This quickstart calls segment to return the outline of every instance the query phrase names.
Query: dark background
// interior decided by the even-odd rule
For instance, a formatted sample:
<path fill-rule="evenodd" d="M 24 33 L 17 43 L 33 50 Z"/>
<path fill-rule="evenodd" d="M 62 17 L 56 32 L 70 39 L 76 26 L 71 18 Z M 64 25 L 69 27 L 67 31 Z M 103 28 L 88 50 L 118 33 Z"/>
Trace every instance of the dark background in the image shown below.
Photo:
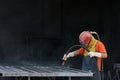
<path fill-rule="evenodd" d="M 17 64 L 31 62 L 36 62 L 42 65 L 47 63 L 50 62 L 58 64 L 61 64 L 62 60 L 63 54 L 66 53 L 69 48 L 70 47 L 75 44 L 79 44 L 78 41 L 78 37 L 80 33 L 84 30 L 88 30 L 97 31 L 101 39 L 105 45 L 107 50 L 108 56 L 108 58 L 104 60 L 105 66 L 106 66 L 108 67 L 104 69 L 108 69 L 111 68 L 112 64 L 115 63 L 119 63 L 120 61 L 119 57 L 120 57 L 119 49 L 120 41 L 119 43 L 120 38 L 119 33 L 120 35 L 119 29 L 120 31 L 120 9 L 119 2 L 114 1 L 110 1 L 112 2 L 106 0 L 102 1 L 102 0 L 99 1 L 83 0 L 34 0 L 0 0 L 0 63 L 5 63 L 9 64 L 13 63 Z M 83 57 L 79 56 L 79 60 L 76 56 L 75 58 L 69 60 L 71 66 L 74 67 L 79 68 L 81 64 L 82 58 Z"/>

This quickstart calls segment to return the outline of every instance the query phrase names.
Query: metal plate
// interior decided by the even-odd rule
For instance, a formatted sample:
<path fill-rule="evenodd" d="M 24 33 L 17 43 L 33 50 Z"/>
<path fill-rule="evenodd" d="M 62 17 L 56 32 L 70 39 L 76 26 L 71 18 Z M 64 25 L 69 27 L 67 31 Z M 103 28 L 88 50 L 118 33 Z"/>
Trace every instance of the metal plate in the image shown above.
<path fill-rule="evenodd" d="M 92 77 L 93 75 L 93 73 L 89 71 L 84 71 L 76 69 L 66 67 L 54 66 L 0 66 L 0 76 L 7 77 L 17 77 L 21 76 L 26 77 L 69 77 L 67 76 L 74 77 Z"/>

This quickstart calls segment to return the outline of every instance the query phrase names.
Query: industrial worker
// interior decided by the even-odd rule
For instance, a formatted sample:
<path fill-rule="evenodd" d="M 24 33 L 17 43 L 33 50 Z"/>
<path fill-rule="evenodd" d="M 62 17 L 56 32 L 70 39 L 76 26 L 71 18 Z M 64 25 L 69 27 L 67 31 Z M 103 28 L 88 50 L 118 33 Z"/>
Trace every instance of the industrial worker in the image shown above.
<path fill-rule="evenodd" d="M 89 71 L 91 69 L 96 68 L 91 64 L 93 63 L 89 61 L 92 61 L 88 59 L 91 58 L 95 57 L 97 67 L 100 72 L 101 70 L 101 58 L 107 58 L 107 54 L 106 49 L 103 43 L 104 42 L 102 42 L 99 40 L 95 39 L 95 38 L 90 31 L 84 31 L 80 33 L 79 38 L 79 42 L 80 42 L 86 46 L 88 50 L 89 48 L 90 52 L 89 53 L 86 49 L 82 48 L 82 47 L 77 50 L 76 50 L 72 52 L 69 52 L 66 56 L 66 53 L 63 57 L 63 61 L 64 59 L 66 61 L 68 58 L 73 57 L 77 55 L 83 55 L 84 56 L 83 59 L 82 66 L 82 70 Z M 90 79 L 89 80 L 96 80 L 94 79 L 92 78 Z M 100 79 L 102 78 L 98 79 L 97 80 L 102 80 Z M 88 80 L 89 79 L 87 79 L 84 80 Z M 94 68 L 91 68 L 92 67 Z"/>

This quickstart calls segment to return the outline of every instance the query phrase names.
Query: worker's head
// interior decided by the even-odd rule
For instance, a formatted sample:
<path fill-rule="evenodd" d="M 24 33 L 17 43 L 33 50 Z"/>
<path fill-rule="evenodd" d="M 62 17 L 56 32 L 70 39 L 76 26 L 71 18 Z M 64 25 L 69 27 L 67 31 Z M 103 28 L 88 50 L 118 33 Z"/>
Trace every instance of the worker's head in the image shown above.
<path fill-rule="evenodd" d="M 84 31 L 80 33 L 79 37 L 79 41 L 86 45 L 86 47 L 89 43 L 92 37 L 91 33 L 88 31 Z"/>

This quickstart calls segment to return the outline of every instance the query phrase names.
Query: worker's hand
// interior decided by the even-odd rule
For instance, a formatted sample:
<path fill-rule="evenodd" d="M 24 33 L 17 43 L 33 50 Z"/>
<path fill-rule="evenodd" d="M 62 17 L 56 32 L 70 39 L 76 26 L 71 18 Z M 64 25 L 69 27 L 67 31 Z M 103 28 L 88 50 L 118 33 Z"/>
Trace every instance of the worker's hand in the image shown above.
<path fill-rule="evenodd" d="M 68 58 L 73 57 L 74 57 L 74 52 L 70 52 L 70 53 L 67 54 L 69 55 L 64 54 L 63 59 L 65 62 Z"/>
<path fill-rule="evenodd" d="M 95 52 L 90 52 L 88 54 L 90 57 L 94 57 L 95 56 Z"/>
<path fill-rule="evenodd" d="M 100 57 L 101 59 L 101 53 L 97 52 L 90 52 L 87 54 L 91 57 Z"/>
<path fill-rule="evenodd" d="M 66 54 L 65 53 L 62 59 L 63 59 L 65 62 L 68 58 Z"/>

